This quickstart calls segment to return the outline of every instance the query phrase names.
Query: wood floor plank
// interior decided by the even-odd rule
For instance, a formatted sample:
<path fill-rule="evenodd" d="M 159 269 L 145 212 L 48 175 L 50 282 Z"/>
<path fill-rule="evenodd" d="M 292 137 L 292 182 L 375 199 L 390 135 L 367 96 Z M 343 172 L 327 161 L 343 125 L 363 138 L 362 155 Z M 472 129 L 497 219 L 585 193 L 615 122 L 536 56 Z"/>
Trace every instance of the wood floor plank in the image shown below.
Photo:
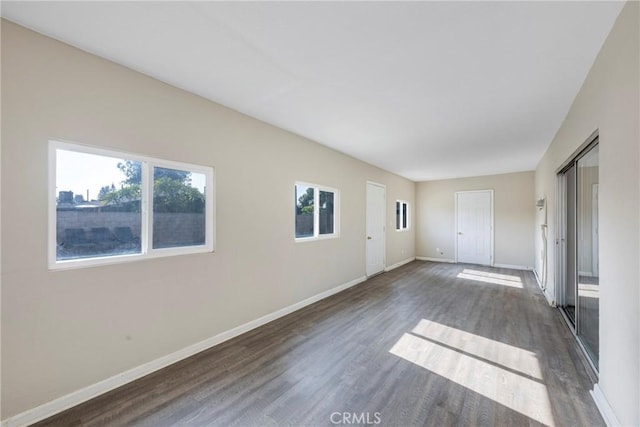
<path fill-rule="evenodd" d="M 547 305 L 530 272 L 466 265 L 416 261 L 342 292 L 43 421 L 37 426 L 301 426 L 364 425 L 379 421 L 384 426 L 569 425 L 605 425 L 588 392 L 593 387 L 577 349 L 557 310 Z"/>

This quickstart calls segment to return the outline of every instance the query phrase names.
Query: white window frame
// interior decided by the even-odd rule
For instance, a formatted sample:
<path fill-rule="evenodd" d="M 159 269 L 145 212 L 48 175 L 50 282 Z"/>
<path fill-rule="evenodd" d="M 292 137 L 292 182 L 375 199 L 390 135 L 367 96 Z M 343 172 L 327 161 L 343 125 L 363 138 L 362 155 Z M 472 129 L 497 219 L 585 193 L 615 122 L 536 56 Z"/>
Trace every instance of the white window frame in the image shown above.
<path fill-rule="evenodd" d="M 215 211 L 214 206 L 215 188 L 215 171 L 213 167 L 192 164 L 158 159 L 146 156 L 125 152 L 109 150 L 86 145 L 55 140 L 49 140 L 48 224 L 48 262 L 50 270 L 56 270 L 113 264 L 169 256 L 213 252 L 215 248 Z M 56 155 L 58 149 L 88 154 L 119 158 L 141 162 L 141 253 L 63 260 L 57 260 L 57 215 L 56 192 L 56 170 L 57 166 Z M 153 185 L 152 172 L 154 167 L 174 169 L 204 174 L 206 178 L 205 197 L 205 245 L 164 248 L 153 249 Z"/>
<path fill-rule="evenodd" d="M 404 232 L 410 230 L 411 225 L 410 202 L 403 200 L 396 200 L 394 207 L 395 219 L 396 219 L 395 230 L 398 232 Z M 400 204 L 400 228 L 398 228 L 398 204 Z M 403 217 L 403 212 L 402 205 L 406 205 L 406 218 Z M 404 222 L 403 219 L 406 219 L 406 227 L 402 227 Z"/>
<path fill-rule="evenodd" d="M 311 183 L 300 181 L 296 181 L 294 185 L 294 194 L 296 194 L 294 198 L 294 216 L 293 218 L 294 222 L 293 227 L 295 242 L 305 242 L 328 239 L 337 238 L 339 237 L 340 224 L 340 193 L 338 189 Z M 296 186 L 314 187 L 314 217 L 313 221 L 314 225 L 314 235 L 306 237 L 295 237 L 295 228 L 297 201 L 297 197 Z M 332 234 L 319 234 L 319 203 L 320 191 L 331 192 L 334 194 L 334 229 Z"/>

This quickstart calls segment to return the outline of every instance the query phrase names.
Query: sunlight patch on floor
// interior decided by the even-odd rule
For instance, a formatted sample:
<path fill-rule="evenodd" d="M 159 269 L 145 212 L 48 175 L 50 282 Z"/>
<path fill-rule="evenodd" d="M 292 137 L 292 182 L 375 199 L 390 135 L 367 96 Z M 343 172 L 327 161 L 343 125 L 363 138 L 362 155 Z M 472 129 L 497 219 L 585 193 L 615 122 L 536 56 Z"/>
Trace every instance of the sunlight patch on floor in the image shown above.
<path fill-rule="evenodd" d="M 525 350 L 432 322 L 422 320 L 411 333 L 404 333 L 388 352 L 417 365 L 498 403 L 531 419 L 546 425 L 554 425 L 553 417 L 547 389 L 540 379 L 540 370 L 534 354 Z M 517 372 L 531 372 L 537 374 L 532 377 Z M 513 365 L 519 360 L 523 362 Z"/>
<path fill-rule="evenodd" d="M 536 354 L 530 351 L 458 329 L 432 321 L 422 319 L 411 332 L 425 338 L 436 341 L 446 346 L 452 347 L 476 357 L 483 359 L 542 381 L 542 375 Z"/>
<path fill-rule="evenodd" d="M 459 278 L 471 280 L 480 282 L 489 283 L 519 288 L 523 288 L 522 282 L 520 277 L 516 276 L 500 274 L 470 269 L 465 269 L 456 276 Z"/>

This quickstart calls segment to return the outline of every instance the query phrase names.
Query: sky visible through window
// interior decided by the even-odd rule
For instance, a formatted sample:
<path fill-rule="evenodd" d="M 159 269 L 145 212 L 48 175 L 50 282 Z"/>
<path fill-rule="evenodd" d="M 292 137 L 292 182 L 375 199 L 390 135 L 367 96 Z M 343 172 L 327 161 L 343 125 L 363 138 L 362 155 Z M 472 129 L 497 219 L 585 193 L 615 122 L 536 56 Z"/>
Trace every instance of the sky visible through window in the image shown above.
<path fill-rule="evenodd" d="M 87 201 L 87 190 L 89 194 L 89 201 L 97 199 L 100 189 L 104 186 L 114 185 L 118 190 L 126 177 L 116 165 L 125 160 L 121 158 L 116 158 L 58 149 L 56 161 L 56 197 L 60 191 L 73 191 L 74 195 L 81 194 Z M 191 176 L 191 186 L 196 188 L 203 192 L 206 184 L 206 174 L 194 173 Z"/>

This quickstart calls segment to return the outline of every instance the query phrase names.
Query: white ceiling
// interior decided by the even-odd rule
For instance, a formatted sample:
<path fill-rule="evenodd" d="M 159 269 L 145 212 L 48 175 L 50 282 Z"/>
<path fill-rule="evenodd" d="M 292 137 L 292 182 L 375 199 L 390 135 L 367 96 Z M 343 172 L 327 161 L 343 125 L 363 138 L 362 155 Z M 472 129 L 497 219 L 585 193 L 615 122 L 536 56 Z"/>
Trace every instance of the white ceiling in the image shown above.
<path fill-rule="evenodd" d="M 10 20 L 290 131 L 416 181 L 533 170 L 559 127 L 623 4 L 617 2 L 3 2 L 2 15 Z"/>

